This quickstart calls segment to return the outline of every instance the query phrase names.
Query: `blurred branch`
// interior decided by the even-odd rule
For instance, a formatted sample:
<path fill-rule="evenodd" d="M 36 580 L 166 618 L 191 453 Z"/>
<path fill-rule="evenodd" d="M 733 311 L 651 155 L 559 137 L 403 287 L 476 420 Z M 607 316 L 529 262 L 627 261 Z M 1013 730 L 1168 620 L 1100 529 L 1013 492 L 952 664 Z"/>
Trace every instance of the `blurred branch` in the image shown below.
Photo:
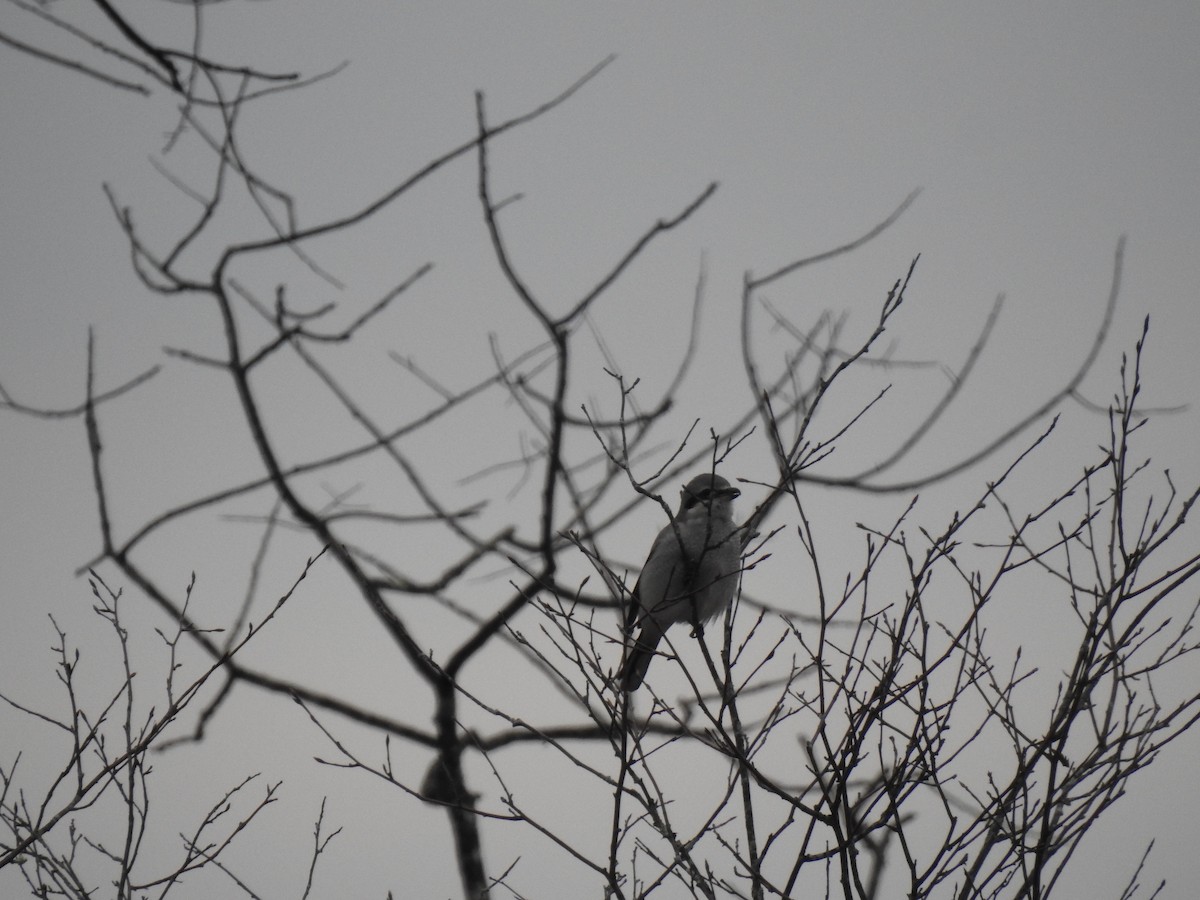
<path fill-rule="evenodd" d="M 86 414 L 89 404 L 94 407 L 133 390 L 159 373 L 161 366 L 155 365 L 117 387 L 98 394 L 81 404 L 71 407 L 54 409 L 31 406 L 17 401 L 0 385 L 0 409 L 5 409 L 39 418 L 55 419 L 74 418 Z"/>

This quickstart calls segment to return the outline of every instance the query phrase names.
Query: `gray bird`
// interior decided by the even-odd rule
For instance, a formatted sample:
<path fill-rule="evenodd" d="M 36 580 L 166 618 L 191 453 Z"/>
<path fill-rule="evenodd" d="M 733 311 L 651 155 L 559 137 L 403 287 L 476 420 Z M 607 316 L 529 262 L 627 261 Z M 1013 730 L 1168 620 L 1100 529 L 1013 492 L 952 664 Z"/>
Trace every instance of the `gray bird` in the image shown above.
<path fill-rule="evenodd" d="M 732 501 L 741 493 L 720 475 L 704 474 L 691 479 L 682 490 L 679 510 L 672 521 L 658 533 L 633 591 L 626 623 L 627 635 L 638 634 L 631 642 L 619 677 L 623 691 L 632 692 L 642 684 L 656 648 L 668 628 L 679 621 L 697 626 L 721 614 L 732 601 L 740 568 L 741 548 L 732 514 Z"/>

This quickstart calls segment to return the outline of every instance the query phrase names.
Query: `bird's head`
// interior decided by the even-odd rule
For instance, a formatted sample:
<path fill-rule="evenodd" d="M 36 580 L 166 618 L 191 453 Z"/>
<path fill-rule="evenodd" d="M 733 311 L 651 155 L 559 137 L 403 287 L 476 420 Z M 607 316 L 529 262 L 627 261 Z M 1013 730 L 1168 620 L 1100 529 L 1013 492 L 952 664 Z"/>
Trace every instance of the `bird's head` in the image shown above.
<path fill-rule="evenodd" d="M 732 501 L 741 493 L 724 478 L 718 475 L 707 473 L 692 478 L 682 489 L 679 512 L 681 516 L 695 510 L 714 517 L 731 517 Z"/>

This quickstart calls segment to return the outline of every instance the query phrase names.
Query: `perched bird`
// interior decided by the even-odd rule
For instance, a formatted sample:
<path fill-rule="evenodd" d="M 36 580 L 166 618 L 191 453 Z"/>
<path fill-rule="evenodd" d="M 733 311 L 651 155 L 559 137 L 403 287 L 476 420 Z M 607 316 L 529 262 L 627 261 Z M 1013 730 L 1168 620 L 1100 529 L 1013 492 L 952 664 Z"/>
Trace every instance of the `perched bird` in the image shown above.
<path fill-rule="evenodd" d="M 627 635 L 639 631 L 630 644 L 619 677 L 623 691 L 632 692 L 641 685 L 660 640 L 670 626 L 681 621 L 696 626 L 719 615 L 732 601 L 740 568 L 741 547 L 732 514 L 732 501 L 741 493 L 724 478 L 713 473 L 694 477 L 682 490 L 679 512 L 657 535 L 633 592 L 626 623 Z"/>

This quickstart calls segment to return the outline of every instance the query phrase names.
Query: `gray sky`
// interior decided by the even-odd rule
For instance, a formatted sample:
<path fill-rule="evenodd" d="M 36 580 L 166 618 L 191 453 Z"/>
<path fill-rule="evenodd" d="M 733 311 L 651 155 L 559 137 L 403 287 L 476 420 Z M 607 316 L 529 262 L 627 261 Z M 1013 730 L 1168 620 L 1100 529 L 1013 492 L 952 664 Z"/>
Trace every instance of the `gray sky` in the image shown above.
<path fill-rule="evenodd" d="M 260 168 L 297 194 L 303 223 L 351 211 L 474 132 L 473 91 L 483 89 L 494 122 L 546 100 L 611 53 L 617 60 L 569 104 L 493 147 L 497 193 L 523 195 L 504 214 L 511 250 L 553 309 L 566 309 L 655 219 L 675 215 L 712 180 L 721 186 L 696 218 L 657 245 L 593 316 L 624 371 L 654 389 L 686 342 L 686 318 L 702 253 L 709 275 L 699 380 L 678 411 L 680 426 L 744 406 L 734 339 L 741 278 L 856 238 L 921 187 L 913 208 L 869 248 L 780 284 L 769 298 L 802 322 L 827 309 L 850 314 L 851 330 L 868 328 L 882 296 L 918 252 L 922 257 L 896 337 L 900 356 L 959 365 L 999 293 L 1006 310 L 965 409 L 947 422 L 905 475 L 966 451 L 1030 408 L 1078 365 L 1103 314 L 1118 236 L 1127 235 L 1124 281 L 1110 340 L 1083 394 L 1104 405 L 1117 385 L 1117 365 L 1149 313 L 1148 404 L 1187 405 L 1197 397 L 1200 261 L 1200 7 L 1191 2 L 986 5 L 937 3 L 819 6 L 811 4 L 541 4 L 233 3 L 207 8 L 206 51 L 215 58 L 308 75 L 350 62 L 335 78 L 255 106 L 242 137 Z M 153 170 L 151 155 L 198 183 L 204 157 L 189 146 L 161 155 L 175 103 L 164 91 L 142 99 L 0 46 L 0 383 L 21 403 L 67 408 L 82 399 L 88 326 L 95 328 L 102 387 L 166 363 L 139 401 L 111 404 L 103 421 L 119 532 L 135 527 L 156 510 L 257 472 L 224 379 L 164 358 L 164 346 L 217 349 L 215 315 L 195 299 L 150 297 L 135 280 L 101 185 L 108 183 L 147 233 L 175 234 L 195 210 Z M 352 240 L 324 242 L 316 255 L 347 286 L 341 294 L 287 262 L 286 276 L 247 272 L 249 283 L 269 297 L 273 278 L 288 277 L 306 303 L 376 297 L 430 258 L 437 264 L 427 292 L 405 302 L 367 348 L 411 353 L 430 373 L 457 387 L 489 371 L 488 332 L 515 354 L 530 331 L 515 318 L 486 246 L 470 159 L 458 162 Z M 50 611 L 98 665 L 111 644 L 91 616 L 87 587 L 71 573 L 100 550 L 82 424 L 0 415 L 0 597 L 8 614 L 0 639 L 4 691 L 30 699 L 53 690 Z M 400 842 L 429 897 L 458 892 L 455 873 L 420 864 L 447 846 L 444 818 L 405 799 L 381 804 L 372 786 L 344 778 L 308 792 L 315 742 L 278 752 L 249 695 L 230 716 L 245 725 L 162 761 L 180 798 L 213 799 L 203 775 L 229 752 L 295 786 L 290 811 L 268 823 L 294 843 L 256 847 L 242 865 L 303 850 L 320 792 L 330 792 L 341 823 L 368 816 L 372 827 L 354 832 L 355 888 L 379 897 L 395 876 L 360 864 Z M 1177 887 L 1199 881 L 1188 748 L 1178 746 L 1096 832 L 1077 896 L 1117 896 L 1149 836 L 1158 835 L 1152 868 Z M 249 536 L 211 516 L 148 548 L 163 579 L 181 591 L 193 569 L 210 603 L 238 593 Z M 336 658 L 326 675 L 351 690 L 371 690 L 379 674 L 360 637 L 312 630 L 330 614 L 313 600 L 266 639 L 257 659 L 291 672 L 307 670 L 314 654 Z M 1200 478 L 1200 420 L 1194 410 L 1156 420 L 1146 439 L 1156 462 L 1186 487 Z M 5 3 L 0 31 L 76 57 L 74 46 Z M 147 30 L 180 47 L 190 43 L 187 7 L 149 4 Z M 1103 422 L 1072 409 L 1059 470 L 1103 438 Z M 554 856 L 500 828 L 484 849 L 495 867 L 520 854 Z M 341 371 L 381 407 L 404 402 L 345 357 Z M 644 532 L 615 539 L 611 551 L 635 563 L 657 526 L 647 513 Z M 233 239 L 265 236 L 260 219 L 243 209 L 228 222 Z M 483 448 L 458 445 L 453 479 L 484 463 Z M 308 545 L 295 537 L 276 571 L 281 586 Z M 285 406 L 277 427 L 304 429 L 313 412 Z M 593 392 L 608 413 L 616 408 L 597 359 Z M 0 717 L 0 761 L 12 760 L 18 738 Z M 916 391 L 937 390 L 937 373 L 919 375 Z M 963 486 L 968 495 L 987 479 L 983 470 Z"/>

